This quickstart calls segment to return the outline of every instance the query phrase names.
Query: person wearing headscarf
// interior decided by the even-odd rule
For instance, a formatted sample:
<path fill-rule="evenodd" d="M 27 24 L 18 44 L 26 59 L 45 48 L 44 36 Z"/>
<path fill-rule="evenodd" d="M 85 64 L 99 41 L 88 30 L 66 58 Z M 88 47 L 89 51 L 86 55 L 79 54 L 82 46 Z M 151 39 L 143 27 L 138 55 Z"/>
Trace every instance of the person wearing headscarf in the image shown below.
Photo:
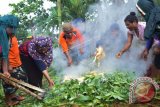
<path fill-rule="evenodd" d="M 10 55 L 11 49 L 13 53 L 13 44 L 12 39 L 16 33 L 16 30 L 19 24 L 19 20 L 16 16 L 12 15 L 5 15 L 1 17 L 0 18 L 0 68 L 4 75 L 8 77 L 12 76 L 13 77 L 17 79 L 19 79 L 23 80 L 21 75 L 18 75 L 22 73 L 21 70 L 16 71 L 12 69 L 12 71 L 9 66 L 12 66 L 13 63 L 19 63 L 12 60 L 14 62 L 10 63 Z M 6 103 L 8 106 L 12 106 L 18 104 L 20 100 L 24 100 L 18 96 L 15 95 L 15 93 L 17 89 L 11 85 L 7 84 L 6 82 L 2 81 L 2 83 L 5 95 L 5 99 Z M 14 52 L 17 52 L 17 50 L 14 50 Z M 16 58 L 11 57 L 14 59 Z M 22 76 L 26 77 L 25 75 Z M 16 47 L 17 49 L 19 48 L 17 47 Z M 15 56 L 15 53 L 14 54 Z M 17 57 L 18 59 L 18 56 Z M 20 62 L 20 59 L 19 60 Z"/>
<path fill-rule="evenodd" d="M 120 44 L 125 42 L 126 39 L 125 38 L 124 33 L 121 29 L 118 23 L 114 22 L 110 25 L 109 30 L 108 28 L 102 36 L 101 36 L 100 40 L 97 41 L 96 46 L 97 47 L 102 46 L 107 54 L 110 53 L 113 55 L 114 54 L 119 50 L 119 46 Z M 114 43 L 111 42 L 115 41 L 114 42 Z"/>
<path fill-rule="evenodd" d="M 42 80 L 43 74 L 48 81 L 49 85 L 50 89 L 54 84 L 53 80 L 50 77 L 48 73 L 48 69 L 50 66 L 52 62 L 53 58 L 52 47 L 53 49 L 52 42 L 52 41 L 50 37 L 35 37 L 35 38 L 20 45 L 20 53 L 23 67 L 27 74 L 28 78 L 28 83 L 38 87 L 42 87 Z"/>
<path fill-rule="evenodd" d="M 63 30 L 60 34 L 59 39 L 59 43 L 67 59 L 68 65 L 69 66 L 73 64 L 77 64 L 76 65 L 79 63 L 81 55 L 84 53 L 83 45 L 84 41 L 84 38 L 79 30 L 74 27 L 69 23 L 64 23 L 63 26 Z"/>
<path fill-rule="evenodd" d="M 7 15 L 0 17 L 0 36 L 1 34 L 0 39 L 1 55 L 2 66 L 2 70 L 4 74 L 8 77 L 11 75 L 8 73 L 8 56 L 10 45 L 10 35 L 11 35 L 15 34 L 16 30 L 16 29 L 18 26 L 19 21 L 18 18 L 12 15 Z"/>
<path fill-rule="evenodd" d="M 136 3 L 136 7 L 141 14 L 144 18 L 146 22 L 146 27 L 144 31 L 144 38 L 147 40 L 145 49 L 143 50 L 142 54 L 142 58 L 147 59 L 148 53 L 149 55 L 149 51 L 153 46 L 154 56 L 153 65 L 156 69 L 160 69 L 160 7 L 159 7 L 155 5 L 153 0 L 138 0 L 137 5 Z"/>

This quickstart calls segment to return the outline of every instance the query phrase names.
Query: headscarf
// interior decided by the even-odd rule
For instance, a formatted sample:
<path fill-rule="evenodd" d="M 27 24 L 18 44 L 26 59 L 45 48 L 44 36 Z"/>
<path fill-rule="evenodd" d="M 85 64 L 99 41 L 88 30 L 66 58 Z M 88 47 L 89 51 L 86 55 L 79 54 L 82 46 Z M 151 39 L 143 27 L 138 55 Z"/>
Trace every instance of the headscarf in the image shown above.
<path fill-rule="evenodd" d="M 62 28 L 64 32 L 68 32 L 72 31 L 73 28 L 71 24 L 69 23 L 64 23 L 62 27 Z"/>
<path fill-rule="evenodd" d="M 120 29 L 120 28 L 118 24 L 117 23 L 113 23 L 110 27 L 111 32 L 112 31 L 116 31 L 114 30 L 119 31 Z"/>
<path fill-rule="evenodd" d="M 151 10 L 155 7 L 153 0 L 140 0 L 138 1 L 136 6 L 139 11 L 143 14 L 146 21 L 148 21 Z"/>
<path fill-rule="evenodd" d="M 6 32 L 6 28 L 8 27 L 12 27 L 13 28 L 13 32 L 11 33 L 15 34 L 16 33 L 16 29 L 18 26 L 19 20 L 16 16 L 12 15 L 5 15 L 1 17 L 0 18 L 0 45 L 2 48 L 2 58 L 3 58 L 7 59 L 8 57 L 9 48 L 8 41 L 9 40 L 8 36 Z"/>
<path fill-rule="evenodd" d="M 139 11 L 144 14 L 144 17 L 146 21 L 146 26 L 144 31 L 144 35 L 145 39 L 149 39 L 153 37 L 155 37 L 155 33 L 160 31 L 160 27 L 159 29 L 160 23 L 160 7 L 155 6 L 154 2 L 152 1 L 154 0 L 140 0 L 138 1 L 136 6 Z"/>
<path fill-rule="evenodd" d="M 28 52 L 31 57 L 36 60 L 40 60 L 44 62 L 47 66 L 48 68 L 52 62 L 53 58 L 52 50 L 53 46 L 52 45 L 52 41 L 50 37 L 37 37 L 33 39 L 32 39 L 28 45 Z M 39 48 L 41 48 L 42 50 L 44 49 L 48 51 L 42 52 L 44 51 L 39 52 L 38 49 Z"/>

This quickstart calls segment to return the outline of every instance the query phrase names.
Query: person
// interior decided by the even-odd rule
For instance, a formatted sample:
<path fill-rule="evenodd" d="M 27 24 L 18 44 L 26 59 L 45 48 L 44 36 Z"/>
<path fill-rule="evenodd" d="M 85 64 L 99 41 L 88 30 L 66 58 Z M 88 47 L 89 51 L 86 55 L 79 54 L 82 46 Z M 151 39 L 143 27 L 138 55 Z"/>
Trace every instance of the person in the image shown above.
<path fill-rule="evenodd" d="M 124 52 L 126 52 L 131 47 L 132 43 L 134 37 L 137 37 L 140 41 L 144 41 L 144 30 L 145 26 L 139 23 L 138 22 L 138 18 L 136 16 L 135 12 L 132 12 L 127 16 L 126 17 L 124 20 L 125 24 L 127 28 L 128 30 L 129 28 L 127 35 L 128 35 L 127 37 L 127 41 L 124 46 L 116 55 L 117 58 L 120 58 Z"/>
<path fill-rule="evenodd" d="M 141 58 L 147 59 L 147 57 L 151 48 L 153 47 L 154 55 L 153 64 L 151 68 L 152 69 L 153 66 L 154 70 L 149 70 L 151 71 L 146 75 L 150 76 L 152 71 L 156 71 L 160 69 L 160 35 L 159 37 L 160 33 L 160 7 L 155 6 L 154 2 L 152 1 L 154 0 L 138 0 L 138 3 L 137 1 L 136 7 L 141 14 L 144 18 L 146 22 L 146 27 L 144 32 L 144 36 L 146 40 L 147 40 L 145 49 L 143 51 L 141 56 L 143 57 Z"/>
<path fill-rule="evenodd" d="M 13 77 L 19 80 L 21 80 L 27 82 L 27 78 L 26 71 L 25 73 L 21 67 L 22 63 L 20 58 L 20 54 L 19 51 L 17 38 L 13 35 L 10 35 L 10 44 L 11 46 L 9 50 L 9 72 L 11 75 Z M 16 88 L 11 85 L 4 83 L 3 85 L 5 93 L 10 95 L 11 97 L 12 95 L 12 99 L 19 101 L 21 101 L 25 99 L 23 96 L 19 96 L 15 94 L 15 93 L 17 89 L 18 88 Z"/>
<path fill-rule="evenodd" d="M 9 53 L 9 49 L 12 47 L 11 38 L 12 35 L 15 35 L 16 31 L 16 27 L 17 28 L 19 23 L 19 19 L 16 16 L 12 15 L 5 15 L 1 17 L 0 18 L 0 47 L 1 47 L 0 50 L 0 70 L 5 76 L 9 78 L 10 76 L 17 77 L 13 75 L 17 75 L 15 74 L 17 73 L 13 72 L 10 73 L 8 65 L 9 65 L 8 57 Z M 20 101 L 16 101 L 20 99 L 13 100 L 16 98 L 12 96 L 15 92 L 16 91 L 14 87 L 11 86 L 9 89 L 8 84 L 3 81 L 2 82 L 2 83 L 4 91 L 5 97 L 5 101 L 8 106 L 12 106 L 18 104 L 19 102 Z"/>
<path fill-rule="evenodd" d="M 49 84 L 49 88 L 52 88 L 54 84 L 53 80 L 51 78 L 48 73 L 48 66 L 49 68 L 51 64 L 53 59 L 52 46 L 52 41 L 50 37 L 35 37 L 35 38 L 20 45 L 20 54 L 22 62 L 23 67 L 27 74 L 28 78 L 28 83 L 38 87 L 42 87 L 42 80 L 43 74 L 47 80 Z"/>
<path fill-rule="evenodd" d="M 111 52 L 113 56 L 113 53 L 117 52 L 117 49 L 121 48 L 119 46 L 120 44 L 125 42 L 126 39 L 125 38 L 124 33 L 120 28 L 118 23 L 114 22 L 115 23 L 112 23 L 107 31 L 105 31 L 105 33 L 101 36 L 100 40 L 98 40 L 97 44 L 96 42 L 96 47 L 102 46 L 107 54 L 110 52 Z M 114 44 L 110 42 L 113 41 L 114 41 Z M 116 47 L 118 48 L 115 48 Z"/>
<path fill-rule="evenodd" d="M 69 23 L 64 23 L 63 26 L 63 30 L 60 34 L 59 39 L 59 43 L 62 48 L 63 51 L 66 57 L 68 62 L 68 66 L 70 66 L 73 64 L 71 63 L 77 64 L 79 63 L 81 55 L 84 53 L 83 45 L 84 41 L 84 38 L 79 30 L 74 27 Z"/>

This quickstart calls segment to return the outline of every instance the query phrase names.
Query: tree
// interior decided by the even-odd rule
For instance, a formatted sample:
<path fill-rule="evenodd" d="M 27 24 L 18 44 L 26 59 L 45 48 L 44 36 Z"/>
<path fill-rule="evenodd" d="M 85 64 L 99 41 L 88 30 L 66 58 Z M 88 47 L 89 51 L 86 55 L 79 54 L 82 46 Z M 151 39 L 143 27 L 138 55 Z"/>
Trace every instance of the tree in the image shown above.
<path fill-rule="evenodd" d="M 88 8 L 90 4 L 97 2 L 98 0 L 60 0 L 51 0 L 49 1 L 56 4 L 57 2 L 58 1 L 58 5 L 57 3 L 56 7 L 52 7 L 46 11 L 43 6 L 43 0 L 24 0 L 16 4 L 10 4 L 11 7 L 13 7 L 12 15 L 13 14 L 17 15 L 20 19 L 21 22 L 20 22 L 19 35 L 28 35 L 28 32 L 33 33 L 31 32 L 35 32 L 37 34 L 39 33 L 52 34 L 52 32 L 60 26 L 61 20 L 62 18 L 62 22 L 69 21 L 70 21 L 75 18 L 82 17 L 80 18 L 85 18 L 85 13 L 87 12 L 87 8 Z M 59 3 L 61 3 L 61 7 L 59 8 L 57 8 Z M 62 13 L 62 15 L 59 14 Z M 59 12 L 60 11 L 62 12 Z"/>
<path fill-rule="evenodd" d="M 61 29 L 62 20 L 62 16 L 61 5 L 61 0 L 57 0 L 57 5 L 58 15 L 58 19 L 59 29 L 59 33 Z"/>
<path fill-rule="evenodd" d="M 47 28 L 47 23 L 45 21 L 48 17 L 49 15 L 43 7 L 43 0 L 24 0 L 22 1 L 17 4 L 10 4 L 11 8 L 12 6 L 13 8 L 12 14 L 14 14 L 20 18 L 20 26 L 18 30 L 19 30 L 19 35 L 26 36 L 28 35 L 28 32 L 34 32 L 34 30 L 39 29 L 41 29 L 41 32 L 47 31 L 46 28 L 47 30 L 46 26 Z"/>

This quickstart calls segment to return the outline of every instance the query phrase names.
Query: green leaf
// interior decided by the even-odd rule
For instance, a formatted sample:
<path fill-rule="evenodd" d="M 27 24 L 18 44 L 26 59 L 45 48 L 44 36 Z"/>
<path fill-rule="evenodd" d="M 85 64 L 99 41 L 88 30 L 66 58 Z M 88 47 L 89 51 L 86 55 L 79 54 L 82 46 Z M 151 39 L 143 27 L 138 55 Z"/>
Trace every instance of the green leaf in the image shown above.
<path fill-rule="evenodd" d="M 81 94 L 80 94 L 77 99 L 77 101 L 78 101 L 82 102 L 91 100 L 89 96 L 85 96 Z"/>
<path fill-rule="evenodd" d="M 100 99 L 98 100 L 102 99 L 102 96 L 96 96 L 95 98 Z"/>

